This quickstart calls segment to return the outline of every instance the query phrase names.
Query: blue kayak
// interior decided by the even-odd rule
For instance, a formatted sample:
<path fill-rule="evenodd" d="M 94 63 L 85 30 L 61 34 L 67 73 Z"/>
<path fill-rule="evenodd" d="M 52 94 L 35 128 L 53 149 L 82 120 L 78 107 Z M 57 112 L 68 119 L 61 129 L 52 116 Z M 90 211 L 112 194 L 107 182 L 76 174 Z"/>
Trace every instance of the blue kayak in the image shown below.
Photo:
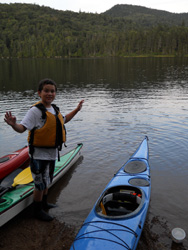
<path fill-rule="evenodd" d="M 113 250 L 136 249 L 139 240 L 143 229 L 149 205 L 151 188 L 150 181 L 150 168 L 148 162 L 149 158 L 148 139 L 146 136 L 136 151 L 114 176 L 104 190 L 85 221 L 77 235 L 70 249 L 73 250 Z"/>

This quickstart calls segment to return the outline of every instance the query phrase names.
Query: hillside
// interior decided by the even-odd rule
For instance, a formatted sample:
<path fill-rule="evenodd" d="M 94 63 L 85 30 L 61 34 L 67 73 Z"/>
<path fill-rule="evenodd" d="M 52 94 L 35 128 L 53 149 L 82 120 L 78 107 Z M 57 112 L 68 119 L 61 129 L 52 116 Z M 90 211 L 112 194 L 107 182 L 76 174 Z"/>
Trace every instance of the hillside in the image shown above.
<path fill-rule="evenodd" d="M 175 25 L 181 25 L 183 22 L 187 27 L 188 25 L 188 13 L 179 14 L 170 12 L 153 9 L 148 8 L 139 6 L 122 4 L 123 5 L 116 5 L 110 9 L 103 13 L 104 14 L 113 17 L 121 17 L 126 19 L 124 20 L 131 20 L 135 22 L 140 25 L 140 24 L 144 26 L 152 26 L 158 24 L 163 24 L 172 26 Z"/>
<path fill-rule="evenodd" d="M 145 55 L 149 56 L 158 55 L 183 56 L 188 55 L 188 50 L 187 39 L 188 35 L 187 14 L 175 14 L 167 12 L 154 10 L 142 7 L 129 5 L 116 5 L 111 9 L 102 14 L 96 14 L 80 12 L 78 13 L 70 11 L 60 11 L 52 9 L 48 7 L 43 7 L 33 4 L 0 4 L 0 52 L 2 58 L 22 57 L 84 57 L 107 56 L 134 56 Z"/>

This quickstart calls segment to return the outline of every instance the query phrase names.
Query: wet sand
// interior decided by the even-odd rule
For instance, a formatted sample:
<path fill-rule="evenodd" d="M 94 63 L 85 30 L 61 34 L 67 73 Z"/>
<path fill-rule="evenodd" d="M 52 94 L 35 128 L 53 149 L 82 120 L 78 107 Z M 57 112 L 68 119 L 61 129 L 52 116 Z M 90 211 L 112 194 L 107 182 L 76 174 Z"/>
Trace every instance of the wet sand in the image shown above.
<path fill-rule="evenodd" d="M 75 229 L 68 226 L 63 223 L 58 222 L 55 218 L 52 222 L 46 222 L 40 221 L 32 217 L 31 208 L 28 209 L 3 226 L 0 230 L 0 249 L 12 250 L 25 249 L 29 250 L 34 249 L 63 250 L 68 250 L 70 247 L 75 235 Z"/>
<path fill-rule="evenodd" d="M 69 250 L 72 243 L 77 233 L 78 229 L 60 222 L 55 219 L 51 222 L 44 222 L 36 220 L 32 215 L 32 207 L 29 208 L 9 222 L 0 229 L 0 249 L 12 250 L 25 249 L 29 250 L 32 249 L 65 250 Z M 173 243 L 171 237 L 170 230 L 166 222 L 160 218 L 154 217 L 150 214 L 149 214 L 146 221 L 143 232 L 138 245 L 137 250 L 186 250 L 183 244 L 179 244 Z"/>

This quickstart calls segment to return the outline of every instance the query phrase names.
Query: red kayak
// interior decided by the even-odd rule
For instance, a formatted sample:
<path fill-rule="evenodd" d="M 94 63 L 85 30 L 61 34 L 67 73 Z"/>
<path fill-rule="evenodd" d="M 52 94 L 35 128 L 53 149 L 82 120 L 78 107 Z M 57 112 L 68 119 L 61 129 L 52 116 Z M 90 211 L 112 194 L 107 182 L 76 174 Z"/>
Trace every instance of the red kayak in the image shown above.
<path fill-rule="evenodd" d="M 28 165 L 30 160 L 28 151 L 28 147 L 26 146 L 12 153 L 6 155 L 0 158 L 0 180 L 4 178 L 6 176 L 11 173 L 18 168 L 23 168 Z"/>

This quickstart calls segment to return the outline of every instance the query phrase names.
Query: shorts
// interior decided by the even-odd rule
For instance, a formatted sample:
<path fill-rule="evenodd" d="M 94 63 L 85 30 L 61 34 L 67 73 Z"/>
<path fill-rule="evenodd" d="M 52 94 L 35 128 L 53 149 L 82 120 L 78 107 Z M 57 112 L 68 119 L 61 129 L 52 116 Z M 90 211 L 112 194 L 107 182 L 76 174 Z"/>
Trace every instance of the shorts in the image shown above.
<path fill-rule="evenodd" d="M 54 161 L 42 160 L 31 159 L 30 164 L 31 171 L 34 182 L 34 183 L 36 189 L 41 191 L 45 190 L 49 186 L 53 179 L 53 175 L 55 166 L 55 159 Z"/>

